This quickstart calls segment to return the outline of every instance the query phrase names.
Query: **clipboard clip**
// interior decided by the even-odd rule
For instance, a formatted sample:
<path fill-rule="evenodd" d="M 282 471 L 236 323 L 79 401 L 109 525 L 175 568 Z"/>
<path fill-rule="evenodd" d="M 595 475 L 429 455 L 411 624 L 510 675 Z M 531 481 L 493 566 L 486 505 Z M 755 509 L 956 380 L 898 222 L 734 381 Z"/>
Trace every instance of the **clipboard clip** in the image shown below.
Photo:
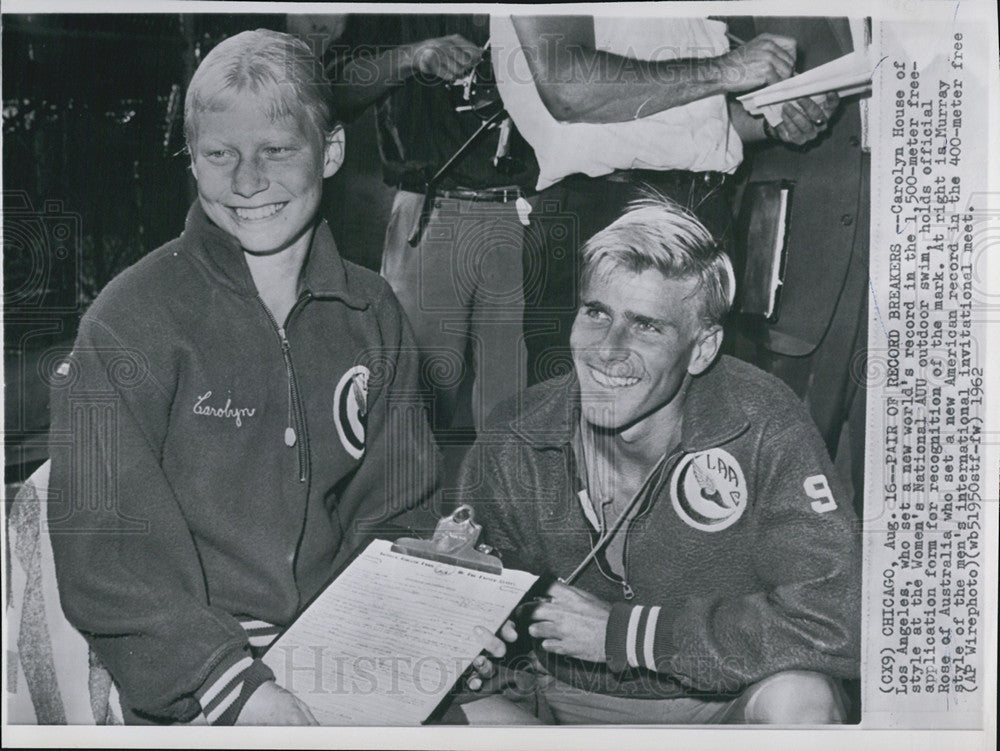
<path fill-rule="evenodd" d="M 483 548 L 490 549 L 483 544 L 478 550 L 475 545 L 483 527 L 474 521 L 474 508 L 464 503 L 450 515 L 439 520 L 431 540 L 426 540 L 415 538 L 399 538 L 390 548 L 394 552 L 495 574 L 502 574 L 503 568 L 499 558 L 484 552 Z"/>

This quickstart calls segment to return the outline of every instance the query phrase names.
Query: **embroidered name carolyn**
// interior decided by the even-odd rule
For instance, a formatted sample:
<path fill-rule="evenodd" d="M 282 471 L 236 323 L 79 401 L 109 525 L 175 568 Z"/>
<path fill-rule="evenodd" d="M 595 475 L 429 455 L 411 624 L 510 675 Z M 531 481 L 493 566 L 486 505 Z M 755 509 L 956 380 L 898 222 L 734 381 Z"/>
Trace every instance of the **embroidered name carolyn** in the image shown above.
<path fill-rule="evenodd" d="M 234 418 L 237 427 L 242 427 L 242 421 L 244 417 L 252 417 L 255 412 L 255 408 L 235 408 L 231 406 L 231 399 L 227 399 L 224 407 L 214 407 L 202 404 L 213 395 L 211 390 L 197 398 L 193 410 L 194 414 L 211 416 L 222 418 Z"/>

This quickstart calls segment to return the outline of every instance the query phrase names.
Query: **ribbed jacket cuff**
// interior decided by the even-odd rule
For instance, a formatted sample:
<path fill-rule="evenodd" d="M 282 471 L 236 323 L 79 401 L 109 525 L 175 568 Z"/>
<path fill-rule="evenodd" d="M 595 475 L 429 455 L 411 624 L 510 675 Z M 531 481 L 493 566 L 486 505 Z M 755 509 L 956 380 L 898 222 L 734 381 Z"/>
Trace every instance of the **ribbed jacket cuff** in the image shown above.
<path fill-rule="evenodd" d="M 628 667 L 626 652 L 626 637 L 628 624 L 633 607 L 625 603 L 613 603 L 606 631 L 605 648 L 607 663 L 610 670 L 616 673 L 624 672 Z"/>
<path fill-rule="evenodd" d="M 632 606 L 625 603 L 614 603 L 607 627 L 605 649 L 609 668 L 615 672 L 622 672 L 627 669 L 641 667 L 655 671 L 674 653 L 673 629 L 674 621 L 673 608 L 664 609 L 660 606 Z"/>
<path fill-rule="evenodd" d="M 254 660 L 244 652 L 233 654 L 231 659 L 224 661 L 214 669 L 196 695 L 203 713 L 210 724 L 217 725 L 233 725 L 244 705 L 255 690 L 263 683 L 274 678 L 272 671 L 259 660 Z"/>

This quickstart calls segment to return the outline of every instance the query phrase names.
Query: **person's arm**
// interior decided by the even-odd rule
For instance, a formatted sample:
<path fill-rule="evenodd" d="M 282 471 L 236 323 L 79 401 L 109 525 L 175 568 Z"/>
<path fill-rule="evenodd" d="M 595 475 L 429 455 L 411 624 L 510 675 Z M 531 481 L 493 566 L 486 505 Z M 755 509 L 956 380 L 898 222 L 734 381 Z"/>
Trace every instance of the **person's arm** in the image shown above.
<path fill-rule="evenodd" d="M 322 60 L 329 46 L 338 40 L 344 35 L 350 18 L 349 14 L 287 14 L 286 19 L 286 32 L 298 37 L 307 43 L 317 59 Z"/>
<path fill-rule="evenodd" d="M 767 134 L 764 128 L 766 122 L 765 118 L 751 116 L 737 100 L 728 100 L 727 105 L 731 124 L 735 129 L 741 140 L 744 144 L 750 144 L 767 140 Z"/>
<path fill-rule="evenodd" d="M 559 121 L 597 123 L 623 122 L 719 94 L 746 91 L 782 80 L 792 74 L 796 53 L 795 40 L 771 34 L 763 34 L 721 56 L 712 58 L 690 58 L 667 61 L 639 61 L 596 49 L 593 18 L 588 16 L 513 16 L 512 21 L 541 99 L 551 115 Z"/>
<path fill-rule="evenodd" d="M 331 76 L 333 101 L 339 117 L 347 121 L 355 119 L 369 106 L 382 98 L 385 94 L 416 76 L 452 81 L 468 72 L 482 56 L 482 49 L 459 34 L 453 34 L 386 48 L 382 45 L 346 50 L 340 64 L 334 66 Z M 287 22 L 289 31 L 319 46 L 321 53 L 340 39 L 348 25 L 343 16 L 313 16 L 289 15 Z"/>
<path fill-rule="evenodd" d="M 822 441 L 804 413 L 798 423 L 763 441 L 758 463 L 752 524 L 756 527 L 752 550 L 755 575 L 762 583 L 761 591 L 739 597 L 693 596 L 652 606 L 613 605 L 607 632 L 607 651 L 612 668 L 636 665 L 668 673 L 684 684 L 709 691 L 744 686 L 783 669 L 808 669 L 840 677 L 857 675 L 860 644 L 860 549 L 850 494 L 833 469 Z"/>
<path fill-rule="evenodd" d="M 333 82 L 333 96 L 338 111 L 348 120 L 353 119 L 388 92 L 417 75 L 448 81 L 458 78 L 470 70 L 482 55 L 482 49 L 458 34 L 423 40 L 415 43 L 401 45 L 374 55 L 364 53 L 354 56 L 342 68 Z"/>
<path fill-rule="evenodd" d="M 274 679 L 270 669 L 251 656 L 246 634 L 235 617 L 209 604 L 198 552 L 161 462 L 176 373 L 169 346 L 137 344 L 137 340 L 156 341 L 147 336 L 126 338 L 92 309 L 82 322 L 74 351 L 52 380 L 51 470 L 48 518 L 61 604 L 69 621 L 82 632 L 118 685 L 124 703 L 142 717 L 156 721 L 186 722 L 204 715 L 212 724 L 232 724 L 257 688 Z M 146 328 L 146 334 L 162 333 L 155 322 L 143 317 L 131 328 Z"/>

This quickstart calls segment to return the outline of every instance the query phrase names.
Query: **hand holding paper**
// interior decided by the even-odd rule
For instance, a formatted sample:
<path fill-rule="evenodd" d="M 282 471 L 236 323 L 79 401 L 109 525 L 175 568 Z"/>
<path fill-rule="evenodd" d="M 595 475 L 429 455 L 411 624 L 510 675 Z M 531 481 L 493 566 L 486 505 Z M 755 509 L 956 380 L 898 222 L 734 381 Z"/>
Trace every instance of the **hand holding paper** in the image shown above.
<path fill-rule="evenodd" d="M 763 115 L 771 127 L 776 127 L 784 120 L 783 107 L 786 103 L 807 98 L 819 105 L 828 93 L 833 92 L 841 98 L 870 89 L 872 69 L 868 47 L 843 56 L 823 65 L 738 98 L 738 100 L 751 115 Z"/>
<path fill-rule="evenodd" d="M 481 626 L 476 626 L 474 630 L 477 637 L 481 638 L 484 646 L 483 651 L 498 660 L 504 657 L 506 653 L 506 643 L 514 643 L 517 639 L 517 634 L 513 622 L 507 619 L 500 630 L 500 638 Z M 481 653 L 473 660 L 471 672 L 466 681 L 467 688 L 472 691 L 479 691 L 489 679 L 493 677 L 495 672 L 494 662 L 485 654 Z"/>
<path fill-rule="evenodd" d="M 841 100 L 835 92 L 829 92 L 812 98 L 807 97 L 784 103 L 781 108 L 782 120 L 773 128 L 775 136 L 782 141 L 796 145 L 803 145 L 813 140 L 828 127 L 829 120 Z"/>
<path fill-rule="evenodd" d="M 794 39 L 773 34 L 761 34 L 718 58 L 718 63 L 722 70 L 722 76 L 727 92 L 743 92 L 760 86 L 777 83 L 787 78 L 793 71 L 796 55 L 796 43 Z"/>
<path fill-rule="evenodd" d="M 483 641 L 475 636 L 476 625 L 496 630 L 537 577 L 520 571 L 506 571 L 498 575 L 396 553 L 388 541 L 376 540 L 340 575 L 274 645 L 263 658 L 281 682 L 303 700 L 321 725 L 418 725 L 426 718 L 482 649 Z"/>
<path fill-rule="evenodd" d="M 477 657 L 484 648 L 498 658 L 506 651 L 503 642 L 492 635 L 538 577 L 525 572 L 503 568 L 498 560 L 474 547 L 480 528 L 475 522 L 471 508 L 463 506 L 439 522 L 432 540 L 402 538 L 395 544 L 376 538 L 339 574 L 262 657 L 280 683 L 305 704 L 303 716 L 322 725 L 415 725 L 423 722 L 471 664 L 483 679 L 488 678 L 493 666 Z M 506 639 L 514 631 L 506 625 L 500 632 Z"/>
<path fill-rule="evenodd" d="M 262 683 L 247 701 L 235 724 L 255 726 L 273 726 L 286 725 L 290 726 L 318 724 L 305 703 L 291 692 L 281 687 L 273 680 Z"/>

